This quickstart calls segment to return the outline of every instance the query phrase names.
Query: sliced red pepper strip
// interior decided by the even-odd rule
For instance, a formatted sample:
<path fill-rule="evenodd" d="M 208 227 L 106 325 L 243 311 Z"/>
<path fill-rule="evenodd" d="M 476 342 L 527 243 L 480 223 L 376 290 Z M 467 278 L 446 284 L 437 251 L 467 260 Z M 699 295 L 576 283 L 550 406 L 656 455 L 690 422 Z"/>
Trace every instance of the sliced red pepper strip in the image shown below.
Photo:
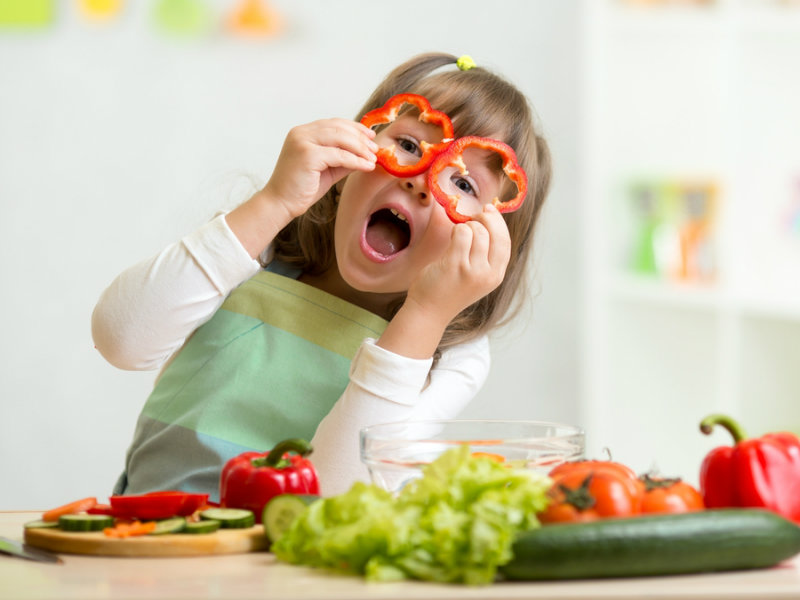
<path fill-rule="evenodd" d="M 188 516 L 207 504 L 208 494 L 190 493 L 172 490 L 152 492 L 138 495 L 116 495 L 109 498 L 113 516 L 117 517 L 144 520 L 154 520 L 167 518 L 175 516 Z"/>
<path fill-rule="evenodd" d="M 428 187 L 435 198 L 445 209 L 450 219 L 455 223 L 466 222 L 472 218 L 457 211 L 460 195 L 447 194 L 441 187 L 439 180 L 440 173 L 446 168 L 452 166 L 457 167 L 461 174 L 465 175 L 469 173 L 463 158 L 464 151 L 472 147 L 496 152 L 502 158 L 502 169 L 505 174 L 517 187 L 517 194 L 512 198 L 506 201 L 500 201 L 497 196 L 491 201 L 500 213 L 506 213 L 516 211 L 522 204 L 527 194 L 527 177 L 523 168 L 518 164 L 516 155 L 513 149 L 503 142 L 489 138 L 474 136 L 467 136 L 458 139 L 451 143 L 446 150 L 435 159 L 428 173 Z"/>
<path fill-rule="evenodd" d="M 399 163 L 395 154 L 394 146 L 381 148 L 377 151 L 377 162 L 389 173 L 398 177 L 411 177 L 426 171 L 439 153 L 445 149 L 454 136 L 454 128 L 448 115 L 440 111 L 434 110 L 427 99 L 420 95 L 408 93 L 393 96 L 380 108 L 368 112 L 361 118 L 361 123 L 369 128 L 393 122 L 398 116 L 402 107 L 406 104 L 414 105 L 419 111 L 419 121 L 439 126 L 442 131 L 442 141 L 437 143 L 421 142 L 422 155 L 416 163 L 404 165 Z"/>

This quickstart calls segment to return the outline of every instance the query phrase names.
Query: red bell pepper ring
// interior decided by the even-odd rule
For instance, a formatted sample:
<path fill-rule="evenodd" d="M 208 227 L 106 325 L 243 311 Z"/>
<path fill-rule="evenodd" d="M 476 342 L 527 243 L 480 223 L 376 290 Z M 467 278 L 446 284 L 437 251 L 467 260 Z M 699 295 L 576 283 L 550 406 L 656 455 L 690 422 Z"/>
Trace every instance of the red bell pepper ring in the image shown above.
<path fill-rule="evenodd" d="M 158 491 L 137 495 L 114 495 L 109 498 L 110 508 L 110 514 L 115 517 L 144 520 L 155 520 L 169 518 L 175 516 L 188 516 L 207 505 L 208 494 L 192 493 L 173 490 Z"/>
<path fill-rule="evenodd" d="M 458 211 L 459 194 L 447 194 L 441 187 L 439 176 L 444 169 L 453 166 L 458 168 L 460 174 L 465 175 L 469 173 L 463 158 L 464 152 L 469 148 L 477 148 L 491 151 L 497 153 L 502 160 L 502 169 L 505 174 L 517 187 L 517 192 L 514 197 L 506 201 L 502 201 L 497 197 L 493 197 L 492 204 L 502 213 L 513 212 L 521 206 L 527 194 L 527 177 L 525 171 L 518 163 L 516 155 L 512 148 L 503 142 L 489 138 L 473 136 L 468 136 L 456 139 L 451 145 L 435 159 L 428 173 L 428 187 L 435 198 L 445 209 L 450 219 L 456 223 L 467 222 L 471 217 Z"/>
<path fill-rule="evenodd" d="M 707 454 L 701 466 L 700 485 L 705 504 L 708 508 L 731 507 L 759 507 L 768 509 L 796 522 L 800 522 L 800 438 L 789 432 L 769 433 L 758 438 L 747 439 L 743 430 L 737 422 L 725 415 L 710 415 L 701 422 L 700 429 L 708 435 L 717 424 L 731 432 L 735 445 L 718 447 Z"/>
<path fill-rule="evenodd" d="M 422 140 L 420 144 L 422 155 L 417 162 L 410 164 L 400 164 L 395 153 L 395 146 L 380 148 L 376 154 L 378 163 L 390 174 L 399 177 L 411 177 L 419 174 L 427 170 L 437 155 L 445 149 L 454 136 L 454 128 L 448 115 L 440 111 L 434 110 L 427 99 L 420 95 L 408 93 L 394 95 L 381 107 L 368 112 L 361 118 L 361 123 L 369 128 L 395 121 L 404 105 L 409 104 L 415 106 L 419 111 L 419 121 L 439 126 L 442 131 L 442 140 L 437 143 L 432 143 Z"/>
<path fill-rule="evenodd" d="M 220 478 L 220 506 L 225 507 L 249 509 L 255 514 L 257 522 L 261 522 L 264 505 L 272 498 L 285 493 L 298 494 L 319 495 L 320 491 L 317 474 L 311 461 L 306 458 L 313 450 L 307 441 L 300 439 L 289 439 L 278 443 L 269 453 L 246 452 L 232 458 L 223 467 Z"/>

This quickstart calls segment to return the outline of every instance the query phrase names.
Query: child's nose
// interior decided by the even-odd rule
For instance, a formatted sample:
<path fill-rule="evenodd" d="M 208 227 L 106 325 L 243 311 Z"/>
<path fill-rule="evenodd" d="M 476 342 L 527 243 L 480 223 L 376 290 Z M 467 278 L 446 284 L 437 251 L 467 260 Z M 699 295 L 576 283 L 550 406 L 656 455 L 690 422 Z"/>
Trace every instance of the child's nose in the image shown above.
<path fill-rule="evenodd" d="M 427 171 L 412 177 L 403 178 L 401 181 L 401 186 L 406 190 L 422 204 L 424 205 L 428 205 L 430 201 L 431 195 L 427 185 Z"/>

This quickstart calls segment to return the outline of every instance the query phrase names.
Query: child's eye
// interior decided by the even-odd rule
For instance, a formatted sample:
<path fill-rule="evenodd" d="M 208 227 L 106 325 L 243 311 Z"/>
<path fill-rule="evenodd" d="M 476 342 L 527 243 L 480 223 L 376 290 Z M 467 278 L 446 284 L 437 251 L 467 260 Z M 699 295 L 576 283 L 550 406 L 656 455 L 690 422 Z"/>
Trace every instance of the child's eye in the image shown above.
<path fill-rule="evenodd" d="M 477 193 L 471 182 L 467 179 L 457 174 L 455 174 L 451 179 L 454 186 L 459 190 L 465 193 L 472 195 L 476 195 Z"/>
<path fill-rule="evenodd" d="M 403 151 L 418 157 L 422 155 L 422 152 L 416 140 L 408 137 L 402 137 L 397 140 L 398 145 Z"/>

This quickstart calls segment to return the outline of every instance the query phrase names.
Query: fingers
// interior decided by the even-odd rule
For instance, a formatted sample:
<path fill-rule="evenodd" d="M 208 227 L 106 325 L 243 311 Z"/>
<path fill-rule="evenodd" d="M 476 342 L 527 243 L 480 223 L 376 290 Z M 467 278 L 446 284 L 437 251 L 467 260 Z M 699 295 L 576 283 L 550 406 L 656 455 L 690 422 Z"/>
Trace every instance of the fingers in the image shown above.
<path fill-rule="evenodd" d="M 493 204 L 487 204 L 484 208 L 483 212 L 477 216 L 470 222 L 473 226 L 486 232 L 485 236 L 487 245 L 485 247 L 487 260 L 490 265 L 502 265 L 503 270 L 510 259 L 511 247 L 510 235 L 506 223 L 502 216 Z"/>
<path fill-rule="evenodd" d="M 299 127 L 295 131 L 300 144 L 306 144 L 320 163 L 317 167 L 339 167 L 352 170 L 370 170 L 374 167 L 378 146 L 373 140 L 375 133 L 357 122 L 336 118 L 316 121 Z"/>

